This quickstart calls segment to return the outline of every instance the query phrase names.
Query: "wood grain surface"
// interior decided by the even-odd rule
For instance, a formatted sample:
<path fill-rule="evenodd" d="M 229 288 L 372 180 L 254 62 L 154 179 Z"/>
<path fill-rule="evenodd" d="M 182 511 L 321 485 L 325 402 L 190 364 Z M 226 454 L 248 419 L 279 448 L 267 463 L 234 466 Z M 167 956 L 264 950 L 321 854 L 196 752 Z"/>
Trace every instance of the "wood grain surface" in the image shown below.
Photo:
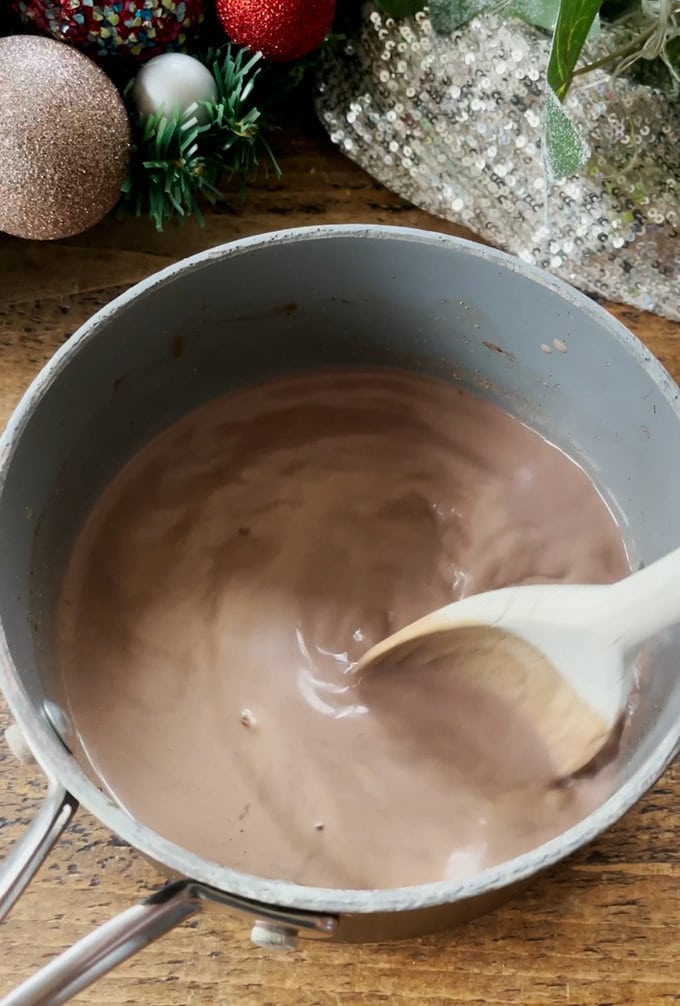
<path fill-rule="evenodd" d="M 78 1003 L 165 1006 L 325 1006 L 390 1003 L 396 1006 L 437 1006 L 444 1003 L 534 1006 L 656 1006 L 680 1002 L 680 769 L 672 768 L 651 794 L 600 840 L 541 879 L 528 892 L 500 910 L 455 931 L 401 944 L 354 947 L 315 945 L 286 956 L 270 955 L 249 945 L 248 925 L 217 913 L 186 924 L 76 998 Z M 203 231 L 194 222 L 159 235 L 144 221 L 105 222 L 85 235 L 55 244 L 27 243 L 0 235 L 0 422 L 4 423 L 29 381 L 50 356 L 88 316 L 134 282 L 185 255 L 238 237 L 285 227 L 326 222 L 377 222 L 464 233 L 408 206 L 376 184 L 334 150 L 314 123 L 306 120 L 279 141 L 284 179 L 260 179 L 243 203 L 238 196 L 209 215 Z M 0 933 L 0 995 L 95 926 L 156 888 L 162 881 L 153 869 L 82 811 Z M 44 786 L 34 770 L 18 765 L 0 740 L 0 856 L 21 833 L 36 811 Z M 607 305 L 663 362 L 676 379 L 680 379 L 680 326 L 621 306 Z M 0 715 L 3 727 L 9 721 L 3 706 Z"/>

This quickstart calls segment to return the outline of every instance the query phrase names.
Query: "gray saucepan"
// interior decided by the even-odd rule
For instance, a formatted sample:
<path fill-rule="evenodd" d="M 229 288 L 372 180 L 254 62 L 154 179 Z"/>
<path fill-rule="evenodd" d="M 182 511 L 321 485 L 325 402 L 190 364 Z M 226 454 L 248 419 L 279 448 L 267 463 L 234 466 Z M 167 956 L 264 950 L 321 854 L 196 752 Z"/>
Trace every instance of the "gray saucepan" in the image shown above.
<path fill-rule="evenodd" d="M 324 890 L 243 874 L 204 859 L 167 841 L 110 801 L 69 752 L 69 724 L 59 710 L 59 691 L 51 663 L 54 601 L 69 546 L 93 499 L 123 462 L 153 434 L 195 406 L 233 386 L 283 372 L 337 365 L 378 365 L 418 370 L 468 385 L 496 401 L 582 462 L 622 524 L 633 564 L 651 562 L 680 544 L 680 415 L 678 388 L 646 348 L 598 305 L 547 274 L 501 253 L 452 237 L 404 229 L 350 225 L 278 232 L 236 242 L 196 255 L 143 281 L 99 312 L 64 345 L 31 385 L 12 417 L 0 446 L 0 683 L 19 732 L 49 781 L 48 795 L 41 812 L 1 867 L 0 902 L 7 911 L 80 804 L 169 875 L 169 886 L 93 933 L 2 1000 L 4 1006 L 62 1003 L 112 967 L 192 913 L 214 905 L 240 912 L 251 923 L 253 940 L 266 947 L 291 947 L 299 936 L 354 941 L 402 938 L 449 926 L 494 907 L 534 875 L 582 846 L 621 817 L 656 780 L 678 751 L 680 735 L 680 633 L 668 632 L 648 649 L 638 704 L 619 757 L 620 780 L 614 794 L 584 821 L 543 846 L 459 884 L 446 882 L 392 890 Z"/>

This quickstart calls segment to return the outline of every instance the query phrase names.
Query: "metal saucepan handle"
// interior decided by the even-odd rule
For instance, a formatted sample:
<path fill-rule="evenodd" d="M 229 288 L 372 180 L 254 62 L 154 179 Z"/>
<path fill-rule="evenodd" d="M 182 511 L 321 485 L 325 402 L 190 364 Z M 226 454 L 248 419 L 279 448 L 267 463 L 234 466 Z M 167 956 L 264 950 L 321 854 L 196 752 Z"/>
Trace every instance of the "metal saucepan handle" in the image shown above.
<path fill-rule="evenodd" d="M 2 922 L 40 867 L 61 834 L 74 815 L 78 807 L 78 803 L 64 788 L 60 783 L 48 776 L 48 791 L 40 811 L 11 851 L 0 864 L 0 922 Z"/>
<path fill-rule="evenodd" d="M 286 949 L 291 946 L 290 936 L 296 936 L 300 929 L 312 930 L 319 937 L 332 935 L 337 925 L 337 918 L 330 916 L 322 916 L 264 905 L 221 892 L 189 880 L 173 882 L 140 904 L 124 911 L 64 952 L 0 1001 L 0 1006 L 60 1006 L 105 974 L 200 910 L 205 902 L 215 902 L 247 914 L 253 919 L 257 919 L 261 928 L 268 929 L 273 938 L 268 941 L 268 947 Z"/>
<path fill-rule="evenodd" d="M 0 1006 L 57 1006 L 68 1001 L 103 975 L 170 930 L 200 909 L 200 902 L 191 892 L 189 883 L 172 884 L 142 903 L 128 909 L 112 919 L 78 942 L 1 1000 Z"/>

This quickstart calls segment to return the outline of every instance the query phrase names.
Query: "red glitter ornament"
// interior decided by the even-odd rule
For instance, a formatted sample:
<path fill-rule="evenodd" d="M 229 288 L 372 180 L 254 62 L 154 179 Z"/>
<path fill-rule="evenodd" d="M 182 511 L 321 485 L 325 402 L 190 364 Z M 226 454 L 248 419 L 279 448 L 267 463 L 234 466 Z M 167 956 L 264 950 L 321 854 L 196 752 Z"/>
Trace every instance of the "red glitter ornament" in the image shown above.
<path fill-rule="evenodd" d="M 221 22 L 231 41 L 263 54 L 266 59 L 276 62 L 294 61 L 315 49 L 323 40 L 330 30 L 335 10 L 335 0 L 217 0 L 216 7 Z"/>

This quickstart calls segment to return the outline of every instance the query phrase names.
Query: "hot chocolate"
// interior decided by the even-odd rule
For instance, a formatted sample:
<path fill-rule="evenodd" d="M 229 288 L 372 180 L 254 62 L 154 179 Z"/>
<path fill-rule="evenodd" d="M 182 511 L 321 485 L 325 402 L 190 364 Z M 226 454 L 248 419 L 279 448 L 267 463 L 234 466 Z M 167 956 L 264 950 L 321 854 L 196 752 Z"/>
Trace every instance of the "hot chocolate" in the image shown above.
<path fill-rule="evenodd" d="M 326 887 L 391 887 L 464 876 L 538 845 L 580 819 L 609 794 L 606 776 L 557 788 L 550 752 L 519 713 L 468 677 L 435 668 L 355 683 L 348 671 L 368 646 L 428 611 L 468 594 L 510 584 L 544 582 L 610 582 L 630 572 L 620 532 L 605 502 L 581 467 L 505 411 L 453 384 L 396 371 L 346 371 L 306 373 L 234 391 L 195 411 L 154 439 L 127 464 L 97 501 L 75 545 L 61 593 L 57 637 L 61 675 L 84 755 L 115 800 L 165 837 L 226 866 L 257 875 Z"/>

